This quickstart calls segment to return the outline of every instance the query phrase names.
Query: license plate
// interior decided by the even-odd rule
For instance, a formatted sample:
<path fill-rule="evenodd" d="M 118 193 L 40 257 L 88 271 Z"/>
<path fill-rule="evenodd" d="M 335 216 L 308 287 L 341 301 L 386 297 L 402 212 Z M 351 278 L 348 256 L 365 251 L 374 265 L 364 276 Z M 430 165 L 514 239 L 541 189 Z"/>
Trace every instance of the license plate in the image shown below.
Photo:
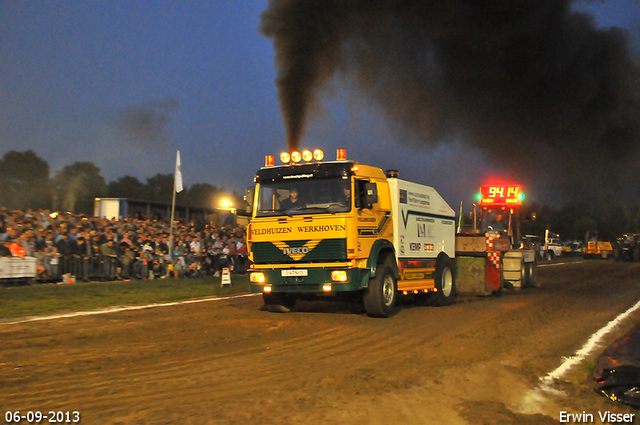
<path fill-rule="evenodd" d="M 281 272 L 281 276 L 284 277 L 293 277 L 308 276 L 308 270 L 304 269 L 298 269 L 296 270 L 282 270 Z"/>

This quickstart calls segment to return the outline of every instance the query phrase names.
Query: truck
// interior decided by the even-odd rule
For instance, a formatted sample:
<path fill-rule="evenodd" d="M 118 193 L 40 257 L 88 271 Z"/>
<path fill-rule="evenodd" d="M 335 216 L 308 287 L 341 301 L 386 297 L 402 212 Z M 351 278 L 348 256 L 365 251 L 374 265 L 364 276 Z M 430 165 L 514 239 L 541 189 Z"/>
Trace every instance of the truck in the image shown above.
<path fill-rule="evenodd" d="M 451 304 L 457 295 L 454 272 L 456 213 L 433 187 L 401 180 L 396 170 L 384 172 L 379 168 L 348 160 L 344 149 L 337 149 L 336 161 L 325 161 L 322 150 L 285 152 L 280 155 L 282 165 L 275 165 L 275 156 L 267 155 L 264 166 L 256 172 L 254 188 L 250 190 L 247 197 L 251 218 L 247 231 L 247 242 L 251 263 L 250 275 L 251 291 L 262 294 L 267 311 L 290 312 L 298 299 L 330 298 L 335 299 L 354 298 L 362 302 L 368 316 L 387 318 L 397 313 L 400 296 L 406 296 L 420 304 L 443 306 Z"/>
<path fill-rule="evenodd" d="M 617 262 L 621 260 L 628 261 L 632 261 L 636 262 L 640 261 L 640 234 L 636 233 L 627 233 L 617 238 L 614 247 L 614 258 Z"/>
<path fill-rule="evenodd" d="M 561 241 L 559 235 L 546 229 L 545 232 L 545 243 L 541 248 L 540 257 L 552 259 L 555 257 L 561 256 L 564 250 L 564 246 Z"/>
<path fill-rule="evenodd" d="M 523 288 L 540 286 L 536 280 L 537 268 L 537 250 L 540 245 L 540 238 L 522 235 L 520 225 L 522 208 L 525 196 L 521 184 L 500 182 L 496 184 L 481 184 L 472 211 L 470 223 L 465 226 L 462 221 L 462 213 L 456 240 L 457 271 L 459 278 L 459 288 L 465 292 L 481 295 L 500 294 L 503 288 L 519 290 Z"/>
<path fill-rule="evenodd" d="M 583 258 L 588 259 L 599 258 L 603 259 L 607 259 L 614 254 L 614 249 L 611 243 L 607 241 L 597 240 L 599 239 L 595 238 L 587 241 L 583 250 Z"/>

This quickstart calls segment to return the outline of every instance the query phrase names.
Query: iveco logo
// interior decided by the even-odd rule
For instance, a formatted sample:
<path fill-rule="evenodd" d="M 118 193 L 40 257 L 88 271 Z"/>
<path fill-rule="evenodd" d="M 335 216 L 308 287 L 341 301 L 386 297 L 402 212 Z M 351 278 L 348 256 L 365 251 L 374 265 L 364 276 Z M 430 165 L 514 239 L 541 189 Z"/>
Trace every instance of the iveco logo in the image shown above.
<path fill-rule="evenodd" d="M 283 253 L 286 255 L 301 254 L 305 254 L 309 253 L 309 248 L 305 246 L 301 247 L 287 247 L 283 249 Z"/>
<path fill-rule="evenodd" d="M 274 246 L 281 250 L 283 254 L 289 257 L 295 261 L 299 261 L 303 258 L 315 248 L 322 240 L 308 240 L 303 246 L 299 247 L 290 247 L 287 242 L 281 241 L 276 241 L 272 242 Z"/>

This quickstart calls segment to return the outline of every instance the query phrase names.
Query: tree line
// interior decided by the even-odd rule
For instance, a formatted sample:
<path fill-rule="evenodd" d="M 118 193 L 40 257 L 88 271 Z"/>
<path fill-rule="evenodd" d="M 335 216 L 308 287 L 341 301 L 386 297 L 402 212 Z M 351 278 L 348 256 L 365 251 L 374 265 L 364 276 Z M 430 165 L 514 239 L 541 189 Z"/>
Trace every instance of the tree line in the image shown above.
<path fill-rule="evenodd" d="M 23 152 L 9 151 L 0 160 L 0 204 L 11 210 L 42 209 L 73 212 L 78 214 L 93 215 L 95 198 L 102 197 L 125 198 L 166 203 L 172 203 L 174 174 L 157 174 L 141 182 L 138 178 L 126 175 L 108 183 L 100 173 L 100 168 L 91 162 L 76 162 L 66 166 L 50 178 L 49 162 L 39 157 L 32 149 Z M 218 207 L 213 203 L 219 198 L 230 197 L 235 205 L 241 205 L 242 199 L 236 192 L 230 193 L 223 189 L 207 183 L 196 183 L 189 187 L 185 186 L 183 191 L 176 195 L 176 204 L 195 207 Z"/>
<path fill-rule="evenodd" d="M 46 209 L 93 215 L 95 197 L 125 198 L 166 203 L 172 203 L 174 174 L 158 174 L 143 181 L 128 175 L 107 183 L 96 165 L 91 162 L 76 162 L 63 168 L 50 178 L 49 164 L 31 150 L 21 152 L 9 151 L 0 160 L 0 204 L 10 209 Z M 630 206 L 613 199 L 573 200 L 561 207 L 537 204 L 525 205 L 520 216 L 522 233 L 543 236 L 546 229 L 559 234 L 563 240 L 583 240 L 587 237 L 597 236 L 605 240 L 612 240 L 624 233 L 640 233 L 640 205 Z M 214 201 L 224 196 L 230 196 L 236 206 L 244 206 L 241 196 L 234 192 L 230 194 L 222 188 L 206 183 L 196 183 L 176 195 L 176 204 L 197 207 L 215 207 Z"/>

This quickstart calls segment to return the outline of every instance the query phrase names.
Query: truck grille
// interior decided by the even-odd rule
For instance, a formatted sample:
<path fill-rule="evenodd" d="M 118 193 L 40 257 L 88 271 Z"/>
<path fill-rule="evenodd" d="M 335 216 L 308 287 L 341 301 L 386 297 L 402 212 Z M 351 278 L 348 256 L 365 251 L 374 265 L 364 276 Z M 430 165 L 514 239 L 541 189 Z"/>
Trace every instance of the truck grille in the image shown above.
<path fill-rule="evenodd" d="M 264 263 L 277 263 L 281 264 L 294 263 L 325 262 L 347 261 L 346 239 L 342 238 L 340 239 L 326 239 L 318 241 L 314 240 L 262 242 L 252 244 L 252 250 L 254 262 L 259 264 Z"/>

